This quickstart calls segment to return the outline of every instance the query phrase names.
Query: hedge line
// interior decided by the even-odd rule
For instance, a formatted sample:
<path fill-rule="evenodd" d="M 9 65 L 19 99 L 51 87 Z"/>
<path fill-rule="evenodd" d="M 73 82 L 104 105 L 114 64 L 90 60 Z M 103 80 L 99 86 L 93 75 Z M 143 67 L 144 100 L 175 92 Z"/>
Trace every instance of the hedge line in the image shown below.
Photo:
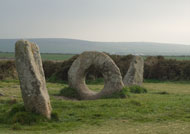
<path fill-rule="evenodd" d="M 180 61 L 168 59 L 164 59 L 164 57 L 160 56 L 156 56 L 158 57 L 147 57 L 145 61 L 144 74 L 144 78 L 147 79 L 168 80 L 190 80 L 190 61 Z M 57 81 L 55 80 L 67 81 L 67 73 L 74 60 L 79 56 L 78 55 L 74 56 L 68 60 L 62 62 L 48 61 L 43 61 L 43 66 L 46 78 L 46 79 L 53 80 Z M 13 78 L 17 78 L 17 75 L 14 61 L 2 61 L 4 60 L 0 61 L 0 79 Z M 130 62 L 133 56 L 131 55 L 124 56 L 116 55 L 109 55 L 114 61 L 120 69 L 122 76 L 124 76 L 129 68 Z M 101 73 L 95 68 L 93 66 L 89 69 L 89 73 L 87 75 L 87 79 L 95 79 L 101 77 L 102 77 Z"/>

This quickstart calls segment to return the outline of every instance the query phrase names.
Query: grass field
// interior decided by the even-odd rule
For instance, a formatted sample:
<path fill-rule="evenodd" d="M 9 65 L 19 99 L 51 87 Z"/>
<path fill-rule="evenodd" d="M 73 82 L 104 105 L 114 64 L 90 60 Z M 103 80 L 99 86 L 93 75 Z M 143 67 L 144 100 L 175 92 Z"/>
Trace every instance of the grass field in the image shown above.
<path fill-rule="evenodd" d="M 72 57 L 73 56 L 75 55 L 71 54 L 56 54 L 42 53 L 41 56 L 43 60 L 57 60 L 61 61 L 62 60 L 66 60 Z M 179 61 L 184 60 L 190 60 L 190 56 L 165 56 L 166 59 L 172 59 L 181 60 Z M 13 59 L 14 57 L 14 53 L 4 53 L 0 52 L 0 59 Z"/>
<path fill-rule="evenodd" d="M 163 56 L 167 59 L 174 59 L 182 61 L 185 60 L 190 60 L 190 56 Z"/>
<path fill-rule="evenodd" d="M 158 83 L 154 83 L 150 81 L 143 84 L 143 87 L 147 88 L 148 92 L 147 94 L 133 94 L 131 93 L 129 98 L 123 99 L 105 99 L 90 101 L 86 101 L 66 100 L 61 97 L 57 95 L 61 89 L 67 86 L 67 84 L 59 83 L 47 83 L 47 87 L 50 95 L 52 105 L 54 112 L 58 113 L 60 121 L 42 122 L 30 125 L 26 125 L 16 124 L 19 129 L 15 131 L 15 124 L 11 123 L 4 124 L 0 123 L 0 134 L 62 134 L 132 134 L 190 134 L 190 82 L 178 83 L 170 82 Z M 23 104 L 19 87 L 18 81 L 12 81 L 0 81 L 0 93 L 4 93 L 4 96 L 0 96 L 0 118 L 7 114 L 14 105 Z M 87 85 L 93 90 L 99 90 L 103 87 L 103 83 Z M 9 103 L 16 99 L 16 104 Z"/>

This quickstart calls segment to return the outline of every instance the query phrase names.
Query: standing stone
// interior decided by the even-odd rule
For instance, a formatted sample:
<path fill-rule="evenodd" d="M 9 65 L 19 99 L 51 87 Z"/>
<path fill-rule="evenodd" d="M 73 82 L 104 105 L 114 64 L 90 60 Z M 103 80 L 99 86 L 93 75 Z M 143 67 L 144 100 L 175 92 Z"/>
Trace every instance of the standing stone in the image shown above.
<path fill-rule="evenodd" d="M 73 63 L 69 70 L 68 74 L 69 86 L 75 89 L 76 89 L 79 94 L 81 99 L 89 100 L 98 99 L 105 97 L 111 96 L 113 94 L 117 92 L 120 92 L 124 86 L 123 82 L 122 81 L 122 77 L 119 69 L 112 59 L 104 53 L 92 51 L 88 51 L 90 52 L 83 52 Z M 90 90 L 87 86 L 85 81 L 86 77 L 87 72 L 88 74 L 89 68 L 92 66 L 99 70 L 102 74 L 104 78 L 104 88 L 99 92 L 95 92 Z"/>
<path fill-rule="evenodd" d="M 138 56 L 134 56 L 134 57 L 131 63 L 128 71 L 123 80 L 123 82 L 125 86 L 129 86 L 138 85 L 138 86 L 142 85 L 143 81 L 144 67 L 144 59 L 142 57 Z"/>
<path fill-rule="evenodd" d="M 16 67 L 18 74 L 20 82 L 21 92 L 22 90 L 22 96 L 26 110 L 33 112 L 39 113 L 39 114 L 43 115 L 49 119 L 51 118 L 51 106 L 48 92 L 47 91 L 46 85 L 43 68 L 42 67 L 42 63 L 40 54 L 38 46 L 35 44 L 25 40 L 20 40 L 16 42 L 15 49 Z"/>

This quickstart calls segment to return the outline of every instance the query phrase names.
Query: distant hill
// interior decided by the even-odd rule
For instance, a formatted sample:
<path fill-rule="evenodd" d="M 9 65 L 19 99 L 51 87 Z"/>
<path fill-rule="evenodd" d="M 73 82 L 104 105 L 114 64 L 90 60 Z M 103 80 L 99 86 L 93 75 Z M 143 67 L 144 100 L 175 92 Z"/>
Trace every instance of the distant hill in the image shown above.
<path fill-rule="evenodd" d="M 127 54 L 148 55 L 190 55 L 190 45 L 167 44 L 163 43 L 143 42 L 96 42 L 80 40 L 73 39 L 57 38 L 47 38 L 49 39 L 43 38 L 35 39 L 27 39 L 38 44 L 42 53 L 69 53 L 76 54 L 80 53 L 84 51 L 98 51 L 107 52 L 113 54 L 118 54 L 122 55 Z M 14 52 L 14 46 L 15 42 L 19 39 L 0 39 L 0 52 Z"/>

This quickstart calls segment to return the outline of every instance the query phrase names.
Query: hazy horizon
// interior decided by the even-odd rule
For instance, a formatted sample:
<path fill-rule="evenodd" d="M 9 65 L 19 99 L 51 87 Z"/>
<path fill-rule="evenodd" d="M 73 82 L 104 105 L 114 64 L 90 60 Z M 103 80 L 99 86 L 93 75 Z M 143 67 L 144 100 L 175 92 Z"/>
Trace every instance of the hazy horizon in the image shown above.
<path fill-rule="evenodd" d="M 153 42 L 149 41 L 150 42 L 146 41 L 101 41 L 87 40 L 83 39 L 69 38 L 63 38 L 65 37 L 61 38 L 50 38 L 52 37 L 48 38 L 34 38 L 36 37 L 32 38 L 0 38 L 0 40 L 13 40 L 11 39 L 16 40 L 22 40 L 23 39 L 23 40 L 38 39 L 67 39 L 76 40 L 83 41 L 92 42 L 107 43 L 154 43 L 161 44 L 176 45 L 186 45 L 184 46 L 189 45 L 190 45 L 190 44 L 181 44 L 177 43 L 163 42 L 155 42 L 151 41 Z"/>
<path fill-rule="evenodd" d="M 9 0 L 0 0 L 0 39 L 43 38 L 66 38 L 102 42 L 153 42 L 160 43 L 183 44 L 190 45 L 190 26 L 189 28 L 190 20 L 189 9 L 190 1 L 188 0 L 145 0 L 141 1 L 137 0 L 71 0 L 31 0 L 33 1 L 19 0 L 15 1 Z"/>
<path fill-rule="evenodd" d="M 94 42 L 82 40 L 65 39 L 61 38 L 57 39 L 58 38 L 44 39 L 46 38 L 41 38 L 39 39 L 28 39 L 28 40 L 37 44 L 38 44 L 39 48 L 40 48 L 40 52 L 45 53 L 66 53 L 79 54 L 85 51 L 93 51 L 106 52 L 112 54 L 126 55 L 130 54 L 139 55 L 171 55 L 175 56 L 184 55 L 190 55 L 190 45 L 186 45 L 168 44 L 159 43 L 143 42 Z M 0 51 L 3 52 L 13 52 L 16 50 L 15 49 L 14 45 L 17 40 L 18 39 L 0 39 Z"/>

